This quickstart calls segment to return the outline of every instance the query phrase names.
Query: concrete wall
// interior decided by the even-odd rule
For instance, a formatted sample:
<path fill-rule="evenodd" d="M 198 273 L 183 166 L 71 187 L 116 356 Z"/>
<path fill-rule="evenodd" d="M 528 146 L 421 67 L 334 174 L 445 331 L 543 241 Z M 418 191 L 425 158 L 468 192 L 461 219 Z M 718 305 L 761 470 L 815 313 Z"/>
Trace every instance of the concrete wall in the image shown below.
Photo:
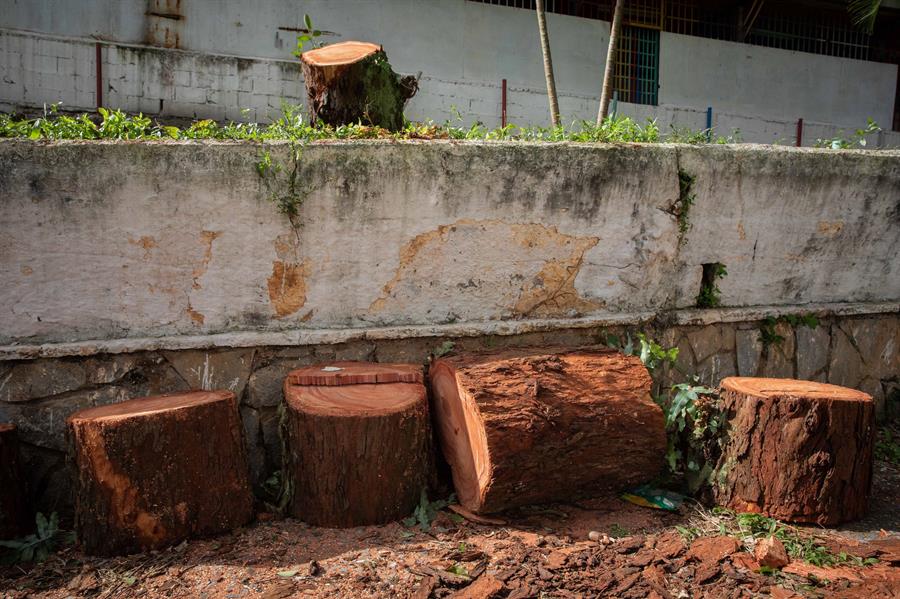
<path fill-rule="evenodd" d="M 232 119 L 243 108 L 251 110 L 243 119 L 273 117 L 271 96 L 282 92 L 287 100 L 300 101 L 299 73 L 285 77 L 304 11 L 312 15 L 326 42 L 357 38 L 382 42 L 397 71 L 424 74 L 419 93 L 410 103 L 407 116 L 417 120 L 453 118 L 455 107 L 468 123 L 479 119 L 491 127 L 500 124 L 501 79 L 509 80 L 508 120 L 520 124 L 546 124 L 549 119 L 535 19 L 532 12 L 458 0 L 395 0 L 381 3 L 358 0 L 292 2 L 281 0 L 251 7 L 241 0 L 176 2 L 182 18 L 173 24 L 181 50 L 130 56 L 122 61 L 127 78 L 138 80 L 130 93 L 108 96 L 107 105 L 156 114 L 163 99 L 163 114 Z M 821 138 L 862 127 L 869 116 L 890 127 L 897 79 L 897 66 L 837 58 L 661 33 L 660 107 L 621 105 L 620 113 L 657 118 L 664 131 L 673 123 L 705 128 L 705 107 L 712 105 L 720 133 L 740 127 L 744 141 L 793 144 L 797 117 L 822 130 Z M 43 47 L 41 42 L 2 41 L 6 36 L 62 36 L 94 42 L 95 38 L 117 44 L 143 44 L 158 26 L 143 2 L 98 0 L 79 3 L 78 12 L 60 0 L 0 0 L 0 13 L 5 15 L 0 32 L 0 106 L 36 105 L 59 100 L 73 108 L 90 109 L 93 86 L 76 80 L 65 63 L 70 51 Z M 595 118 L 609 28 L 605 22 L 552 14 L 548 16 L 561 109 L 566 121 Z M 221 56 L 208 64 L 192 53 L 245 57 L 263 91 L 241 89 L 229 83 L 239 65 L 222 67 L 229 62 Z M 900 145 L 900 134 L 871 140 L 875 145 Z M 260 79 L 275 70 L 276 85 L 265 85 Z M 89 73 L 91 57 L 83 55 L 80 69 Z M 182 101 L 176 97 L 179 87 L 193 88 Z M 202 72 L 198 81 L 191 80 L 178 72 Z M 812 131 L 804 138 L 808 146 L 816 140 Z M 33 44 L 37 60 L 29 60 Z"/>
<path fill-rule="evenodd" d="M 581 345 L 643 330 L 667 346 L 679 346 L 679 371 L 662 371 L 657 384 L 668 385 L 693 372 L 710 385 L 731 374 L 788 377 L 827 381 L 865 390 L 876 398 L 879 414 L 900 403 L 900 152 L 842 152 L 749 146 L 672 146 L 481 143 L 329 143 L 306 146 L 298 164 L 300 210 L 294 226 L 267 199 L 254 165 L 265 152 L 288 169 L 291 165 L 285 144 L 41 142 L 0 140 L 0 380 L 0 419 L 19 425 L 34 503 L 45 511 L 65 510 L 72 500 L 65 463 L 64 418 L 78 409 L 159 393 L 196 388 L 227 388 L 239 395 L 254 481 L 259 485 L 280 463 L 277 410 L 284 375 L 297 366 L 339 359 L 421 362 L 446 339 L 462 351 L 520 345 Z M 725 263 L 721 308 L 694 309 L 703 263 Z M 821 316 L 818 327 L 775 325 L 782 342 L 764 346 L 759 335 L 763 318 L 811 312 Z M 683 237 L 672 208 L 679 197 L 679 172 L 694 176 L 694 201 Z"/>

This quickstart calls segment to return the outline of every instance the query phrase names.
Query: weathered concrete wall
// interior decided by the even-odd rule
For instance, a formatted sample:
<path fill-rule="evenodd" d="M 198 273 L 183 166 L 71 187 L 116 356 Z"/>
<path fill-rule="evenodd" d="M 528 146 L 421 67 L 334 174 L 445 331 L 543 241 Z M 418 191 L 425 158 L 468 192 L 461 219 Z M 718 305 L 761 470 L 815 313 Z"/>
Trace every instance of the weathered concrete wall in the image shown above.
<path fill-rule="evenodd" d="M 568 144 L 362 142 L 314 144 L 305 148 L 297 165 L 296 198 L 302 200 L 295 228 L 267 199 L 255 166 L 266 152 L 289 173 L 293 167 L 287 144 L 171 143 L 55 143 L 0 141 L 0 368 L 0 418 L 20 425 L 35 499 L 43 509 L 63 509 L 71 501 L 64 462 L 64 420 L 74 410 L 150 394 L 202 387 L 233 389 L 239 396 L 257 485 L 280 463 L 276 407 L 284 375 L 293 367 L 335 359 L 424 362 L 429 352 L 449 338 L 462 350 L 521 345 L 597 343 L 611 333 L 646 331 L 666 345 L 680 346 L 679 367 L 710 385 L 731 374 L 800 377 L 857 387 L 875 395 L 882 414 L 900 392 L 900 154 L 798 150 L 741 146 L 596 146 Z M 724 262 L 729 274 L 720 281 L 723 309 L 694 309 L 703 263 Z M 817 328 L 776 326 L 782 341 L 765 347 L 759 337 L 762 318 L 813 311 L 822 317 Z M 679 199 L 679 173 L 693 177 L 691 209 L 682 235 L 673 207 Z M 660 373 L 660 385 L 681 380 L 675 371 Z M 289 191 L 284 178 L 274 191 Z"/>
<path fill-rule="evenodd" d="M 296 230 L 266 199 L 255 165 L 265 151 L 288 172 L 292 168 L 288 145 L 204 143 L 38 143 L 8 140 L 0 144 L 0 339 L 6 355 L 38 350 L 22 346 L 82 342 L 93 348 L 116 339 L 175 338 L 168 347 L 182 347 L 185 336 L 286 331 L 323 334 L 338 329 L 475 326 L 485 331 L 512 321 L 631 318 L 694 306 L 704 263 L 723 262 L 729 274 L 719 282 L 724 307 L 785 306 L 900 301 L 900 154 L 817 151 L 752 147 L 592 146 L 568 144 L 336 143 L 308 145 L 297 165 L 296 199 L 301 200 Z M 679 200 L 679 170 L 695 178 L 686 234 L 681 235 L 674 207 Z M 289 190 L 284 176 L 276 192 Z"/>
<path fill-rule="evenodd" d="M 151 394 L 197 388 L 229 388 L 239 396 L 253 479 L 257 487 L 281 464 L 277 408 L 285 375 L 294 367 L 327 361 L 352 359 L 420 363 L 448 337 L 429 338 L 365 340 L 337 344 L 296 347 L 255 347 L 214 350 L 153 351 L 124 354 L 0 362 L 0 420 L 19 424 L 33 503 L 40 509 L 66 511 L 72 502 L 68 467 L 65 463 L 64 421 L 75 410 Z M 781 322 L 775 330 L 785 341 L 765 347 L 760 340 L 760 321 L 750 321 L 656 327 L 649 325 L 640 328 L 664 345 L 680 347 L 678 366 L 683 372 L 698 373 L 703 384 L 716 385 L 721 378 L 734 374 L 801 378 L 831 382 L 865 390 L 876 397 L 881 412 L 900 409 L 900 316 L 896 315 L 824 317 L 816 328 L 796 327 Z M 592 327 L 508 336 L 496 335 L 454 338 L 458 351 L 520 346 L 579 345 L 604 342 L 609 334 L 635 334 L 639 327 Z M 666 385 L 684 378 L 675 370 L 659 373 L 658 385 Z"/>

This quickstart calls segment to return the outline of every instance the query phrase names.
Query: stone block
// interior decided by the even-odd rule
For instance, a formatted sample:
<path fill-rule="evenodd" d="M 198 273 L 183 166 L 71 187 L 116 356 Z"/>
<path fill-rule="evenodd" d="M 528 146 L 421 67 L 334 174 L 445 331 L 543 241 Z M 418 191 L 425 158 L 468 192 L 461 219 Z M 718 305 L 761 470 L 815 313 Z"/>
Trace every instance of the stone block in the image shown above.
<path fill-rule="evenodd" d="M 31 400 L 60 394 L 75 390 L 85 385 L 87 381 L 84 365 L 74 360 L 48 359 L 22 362 L 12 365 L 0 380 L 0 400 L 7 402 L 26 402 Z"/>
<path fill-rule="evenodd" d="M 254 353 L 254 349 L 239 349 L 235 350 L 213 351 L 192 350 L 163 352 L 165 358 L 192 389 L 214 390 L 219 389 L 231 391 L 240 399 L 246 386 L 252 368 Z"/>
<path fill-rule="evenodd" d="M 251 484 L 258 489 L 265 480 L 266 468 L 266 455 L 261 435 L 260 422 L 258 411 L 248 406 L 241 406 L 240 413 L 243 424 Z"/>
<path fill-rule="evenodd" d="M 839 324 L 832 327 L 832 344 L 828 375 L 828 382 L 834 384 L 857 389 L 863 378 L 863 364 L 861 356 L 851 338 Z"/>
<path fill-rule="evenodd" d="M 796 343 L 797 378 L 807 380 L 816 380 L 824 383 L 825 374 L 828 364 L 828 358 L 830 343 L 829 326 L 819 326 L 815 328 L 800 326 L 795 331 Z"/>
<path fill-rule="evenodd" d="M 782 337 L 782 341 L 770 343 L 765 352 L 765 358 L 762 368 L 761 376 L 773 378 L 795 378 L 794 357 L 796 344 L 793 327 L 784 322 L 778 322 L 774 327 L 775 334 Z"/>
<path fill-rule="evenodd" d="M 250 375 L 248 383 L 248 392 L 244 403 L 258 409 L 264 407 L 276 407 L 281 403 L 283 396 L 283 387 L 284 379 L 290 371 L 302 365 L 295 361 L 280 361 L 257 370 Z"/>

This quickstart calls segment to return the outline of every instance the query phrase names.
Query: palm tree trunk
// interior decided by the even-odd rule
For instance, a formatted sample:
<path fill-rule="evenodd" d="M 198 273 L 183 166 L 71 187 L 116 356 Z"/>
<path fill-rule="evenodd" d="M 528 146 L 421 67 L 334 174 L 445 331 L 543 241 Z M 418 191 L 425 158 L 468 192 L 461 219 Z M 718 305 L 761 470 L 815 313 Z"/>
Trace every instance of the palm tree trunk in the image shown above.
<path fill-rule="evenodd" d="M 559 126 L 560 119 L 557 95 L 553 70 L 549 40 L 549 36 L 547 31 L 544 4 L 544 0 L 536 0 L 536 9 L 543 59 L 551 116 L 552 125 L 555 127 Z"/>
<path fill-rule="evenodd" d="M 625 0 L 616 0 L 611 29 L 603 83 L 600 102 L 600 106 L 597 119 L 597 123 L 599 126 L 608 115 L 609 104 L 612 94 L 612 78 L 615 67 L 616 48 L 619 34 L 621 27 L 622 16 Z"/>

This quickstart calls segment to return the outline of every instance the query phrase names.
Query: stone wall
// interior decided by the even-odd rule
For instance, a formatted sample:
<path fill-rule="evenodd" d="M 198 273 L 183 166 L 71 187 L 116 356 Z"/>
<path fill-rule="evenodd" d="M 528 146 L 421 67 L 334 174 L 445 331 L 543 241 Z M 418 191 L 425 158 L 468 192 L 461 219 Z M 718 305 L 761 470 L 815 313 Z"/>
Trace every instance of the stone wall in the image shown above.
<path fill-rule="evenodd" d="M 605 343 L 611 334 L 623 337 L 644 331 L 664 345 L 680 347 L 677 369 L 657 375 L 657 388 L 685 380 L 685 373 L 696 373 L 703 384 L 715 386 L 720 379 L 730 375 L 792 377 L 829 382 L 861 389 L 877 398 L 880 413 L 900 414 L 900 314 L 873 316 L 824 316 L 816 328 L 778 323 L 775 330 L 785 340 L 765 347 L 760 338 L 761 321 L 669 326 L 597 327 L 520 334 L 449 338 L 437 337 L 367 341 L 297 347 L 258 347 L 231 349 L 160 351 L 0 362 L 0 420 L 18 423 L 33 501 L 41 510 L 68 511 L 72 500 L 66 457 L 65 418 L 76 410 L 147 395 L 198 388 L 229 388 L 239 396 L 254 483 L 258 490 L 269 475 L 280 467 L 281 451 L 278 408 L 284 376 L 294 367 L 336 360 L 368 360 L 394 362 L 426 363 L 430 353 L 445 341 L 454 341 L 456 351 L 497 349 L 514 346 L 580 345 Z"/>

